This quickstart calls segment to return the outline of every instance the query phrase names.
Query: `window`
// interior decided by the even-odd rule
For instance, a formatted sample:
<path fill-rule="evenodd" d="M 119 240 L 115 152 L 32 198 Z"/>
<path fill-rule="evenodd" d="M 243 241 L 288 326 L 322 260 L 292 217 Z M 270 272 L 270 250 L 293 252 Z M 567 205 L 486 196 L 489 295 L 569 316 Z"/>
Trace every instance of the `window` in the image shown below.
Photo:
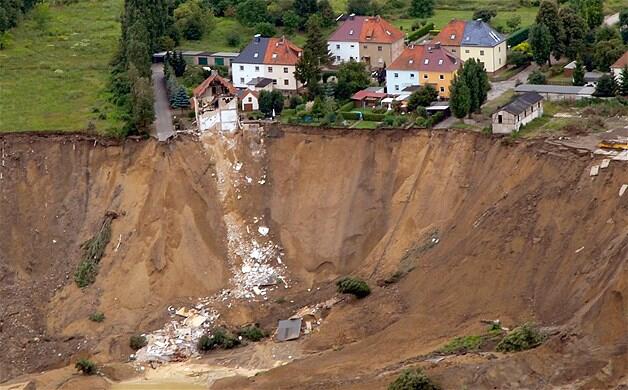
<path fill-rule="evenodd" d="M 467 48 L 465 51 L 466 54 L 469 54 L 470 52 Z"/>
<path fill-rule="evenodd" d="M 272 56 L 273 59 L 275 59 L 279 56 L 278 55 L 277 53 L 273 53 Z"/>
<path fill-rule="evenodd" d="M 456 36 L 455 34 L 451 34 L 450 37 L 451 40 L 454 40 Z"/>
<path fill-rule="evenodd" d="M 255 71 L 258 72 L 259 72 L 260 69 L 259 66 L 255 66 Z"/>
<path fill-rule="evenodd" d="M 483 56 L 484 56 L 484 50 L 480 50 L 480 55 Z"/>
<path fill-rule="evenodd" d="M 499 63 L 500 65 L 501 63 L 501 59 L 500 57 L 498 61 Z"/>
<path fill-rule="evenodd" d="M 272 67 L 268 67 L 268 72 L 271 73 L 273 72 L 273 68 Z"/>
<path fill-rule="evenodd" d="M 539 109 L 541 107 L 541 103 L 539 101 L 537 105 L 538 107 Z"/>
<path fill-rule="evenodd" d="M 429 59 L 425 58 L 427 59 L 424 59 L 424 63 L 425 65 L 429 64 Z"/>
<path fill-rule="evenodd" d="M 242 72 L 244 70 L 244 66 L 243 65 L 239 65 L 241 66 L 239 67 Z"/>
<path fill-rule="evenodd" d="M 245 79 L 244 78 L 240 78 L 240 83 L 244 83 Z"/>
<path fill-rule="evenodd" d="M 353 35 L 354 31 L 355 30 L 350 30 L 349 33 L 349 35 Z"/>
<path fill-rule="evenodd" d="M 397 78 L 399 77 L 399 74 L 398 73 L 394 73 L 394 77 Z"/>
<path fill-rule="evenodd" d="M 440 74 L 439 77 L 440 80 L 444 80 L 444 75 L 442 74 Z"/>
<path fill-rule="evenodd" d="M 252 97 L 248 97 L 248 101 L 249 103 L 252 102 Z"/>
<path fill-rule="evenodd" d="M 283 70 L 284 73 L 288 73 L 289 71 L 287 67 L 284 67 Z M 339 56 L 338 58 L 340 58 Z"/>
<path fill-rule="evenodd" d="M 341 57 L 340 56 L 336 56 L 336 61 L 340 61 L 341 59 Z"/>
<path fill-rule="evenodd" d="M 287 86 L 289 85 L 289 80 L 285 79 L 284 81 L 284 85 Z"/>
<path fill-rule="evenodd" d="M 277 83 L 278 83 L 276 79 L 273 79 L 273 85 L 277 85 Z"/>
<path fill-rule="evenodd" d="M 499 124 L 503 123 L 503 119 L 502 115 L 498 115 L 498 122 Z"/>
<path fill-rule="evenodd" d="M 443 93 L 445 92 L 445 89 L 442 85 L 440 88 L 440 92 Z"/>
<path fill-rule="evenodd" d="M 399 91 L 399 85 L 395 85 L 395 91 Z"/>
<path fill-rule="evenodd" d="M 441 65 L 444 63 L 443 59 L 439 59 L 439 60 L 438 64 Z"/>
<path fill-rule="evenodd" d="M 382 46 L 378 46 L 378 51 L 381 51 L 379 52 L 383 51 L 383 47 Z"/>
<path fill-rule="evenodd" d="M 423 78 L 426 79 L 428 79 L 428 75 L 426 74 L 424 74 Z"/>
<path fill-rule="evenodd" d="M 356 46 L 352 44 L 352 45 L 349 46 L 352 48 L 354 48 Z"/>
<path fill-rule="evenodd" d="M 456 49 L 454 48 L 452 48 L 451 51 L 452 53 L 456 53 Z"/>
<path fill-rule="evenodd" d="M 368 48 L 367 45 L 364 45 L 363 48 L 366 49 Z"/>
<path fill-rule="evenodd" d="M 208 61 L 207 57 L 199 57 L 198 60 L 198 64 L 201 65 L 208 65 Z"/>
<path fill-rule="evenodd" d="M 259 57 L 259 53 L 257 52 L 254 53 L 254 58 L 258 58 Z"/>
<path fill-rule="evenodd" d="M 498 46 L 498 52 L 501 52 L 501 46 Z"/>
<path fill-rule="evenodd" d="M 415 74 L 414 73 L 410 73 L 410 78 L 414 78 L 415 76 Z"/>
<path fill-rule="evenodd" d="M 340 49 L 340 44 L 337 44 L 336 47 L 336 49 Z"/>

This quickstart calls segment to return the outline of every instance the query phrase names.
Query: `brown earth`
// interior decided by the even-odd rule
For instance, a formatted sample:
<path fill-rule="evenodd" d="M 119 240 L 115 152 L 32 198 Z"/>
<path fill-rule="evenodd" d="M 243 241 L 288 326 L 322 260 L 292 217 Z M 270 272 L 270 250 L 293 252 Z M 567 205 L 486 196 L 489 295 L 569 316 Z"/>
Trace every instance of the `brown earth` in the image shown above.
<path fill-rule="evenodd" d="M 403 367 L 421 365 L 444 388 L 611 388 L 628 383 L 626 269 L 628 258 L 628 196 L 618 197 L 620 185 L 628 182 L 627 165 L 615 162 L 593 179 L 588 174 L 592 156 L 539 142 L 513 142 L 465 132 L 433 132 L 310 130 L 286 128 L 273 131 L 265 140 L 266 153 L 259 165 L 244 157 L 248 144 L 243 138 L 227 158 L 244 160 L 244 169 L 267 170 L 268 184 L 243 194 L 243 200 L 222 199 L 212 173 L 224 157 L 188 138 L 168 145 L 133 141 L 118 145 L 77 136 L 40 137 L 29 135 L 0 135 L 4 159 L 0 187 L 0 287 L 0 381 L 71 364 L 80 356 L 88 356 L 101 363 L 126 359 L 129 335 L 161 327 L 168 305 L 212 294 L 229 285 L 223 213 L 227 209 L 263 209 L 270 220 L 271 233 L 284 247 L 293 288 L 281 293 L 295 304 L 243 304 L 223 319 L 234 324 L 260 319 L 267 328 L 297 305 L 329 297 L 335 277 L 351 273 L 367 278 L 375 291 L 365 300 L 344 302 L 333 308 L 317 333 L 301 340 L 305 354 L 299 360 L 248 379 L 234 378 L 220 381 L 215 388 L 354 389 L 384 388 Z M 552 335 L 542 347 L 518 354 L 472 354 L 429 364 L 421 358 L 454 337 L 482 331 L 480 320 L 499 318 L 506 327 L 530 321 L 552 330 Z M 79 245 L 94 234 L 107 210 L 122 215 L 113 222 L 113 234 L 95 284 L 81 291 L 71 280 L 80 255 Z M 414 269 L 394 285 L 380 283 L 398 270 Z M 106 321 L 97 325 L 86 318 L 96 309 L 105 313 Z M 437 245 L 424 245 L 433 237 L 439 237 Z M 40 386 L 53 379 L 38 376 Z M 318 295 L 305 290 L 321 286 Z"/>

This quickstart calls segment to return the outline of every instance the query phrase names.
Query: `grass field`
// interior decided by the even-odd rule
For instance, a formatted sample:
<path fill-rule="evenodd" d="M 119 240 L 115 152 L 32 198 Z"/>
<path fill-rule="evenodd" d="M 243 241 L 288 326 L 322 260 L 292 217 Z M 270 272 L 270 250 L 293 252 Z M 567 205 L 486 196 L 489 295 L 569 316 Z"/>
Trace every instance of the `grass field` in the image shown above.
<path fill-rule="evenodd" d="M 98 130 L 102 130 L 120 125 L 111 113 L 105 118 L 99 118 L 94 109 L 105 110 L 107 105 L 104 90 L 107 81 L 110 61 L 114 52 L 120 31 L 118 19 L 124 0 L 89 0 L 66 6 L 51 7 L 51 18 L 47 32 L 40 32 L 33 21 L 27 19 L 17 28 L 12 31 L 14 39 L 9 48 L 0 52 L 0 131 L 42 131 L 47 130 L 70 131 L 85 129 L 89 121 L 93 121 Z"/>

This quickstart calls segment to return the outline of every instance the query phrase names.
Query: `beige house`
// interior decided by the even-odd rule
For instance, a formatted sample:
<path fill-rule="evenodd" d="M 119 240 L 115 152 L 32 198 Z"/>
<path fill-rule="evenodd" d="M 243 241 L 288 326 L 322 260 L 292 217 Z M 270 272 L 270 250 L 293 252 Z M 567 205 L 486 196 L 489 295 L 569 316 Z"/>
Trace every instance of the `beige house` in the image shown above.
<path fill-rule="evenodd" d="M 530 92 L 519 96 L 506 105 L 498 109 L 492 116 L 492 132 L 498 134 L 508 134 L 519 131 L 521 127 L 529 123 L 533 120 L 543 115 L 543 97 L 539 94 L 534 92 Z"/>

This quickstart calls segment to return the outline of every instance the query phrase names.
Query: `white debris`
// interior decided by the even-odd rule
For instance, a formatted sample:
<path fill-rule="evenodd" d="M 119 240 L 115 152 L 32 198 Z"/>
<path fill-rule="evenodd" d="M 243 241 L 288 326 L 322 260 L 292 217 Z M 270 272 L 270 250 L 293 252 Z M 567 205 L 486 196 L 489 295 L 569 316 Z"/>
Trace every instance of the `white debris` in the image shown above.
<path fill-rule="evenodd" d="M 599 173 L 600 166 L 598 165 L 594 165 L 593 167 L 592 165 L 590 172 L 590 176 L 597 176 Z"/>
<path fill-rule="evenodd" d="M 583 246 L 581 247 L 575 251 L 575 253 L 579 253 L 583 250 L 584 250 L 585 247 Z"/>
<path fill-rule="evenodd" d="M 254 180 L 250 177 L 246 176 L 245 179 L 248 184 L 251 184 L 253 181 Z"/>
<path fill-rule="evenodd" d="M 622 197 L 628 190 L 628 184 L 623 184 L 620 189 L 619 192 L 619 196 Z"/>
<path fill-rule="evenodd" d="M 601 169 L 605 169 L 609 167 L 611 159 L 603 159 L 600 166 Z"/>
<path fill-rule="evenodd" d="M 267 236 L 269 232 L 269 228 L 264 226 L 260 226 L 258 229 L 258 232 L 263 236 Z"/>
<path fill-rule="evenodd" d="M 233 165 L 233 169 L 237 172 L 239 172 L 241 169 L 243 165 L 242 162 L 237 162 Z"/>

